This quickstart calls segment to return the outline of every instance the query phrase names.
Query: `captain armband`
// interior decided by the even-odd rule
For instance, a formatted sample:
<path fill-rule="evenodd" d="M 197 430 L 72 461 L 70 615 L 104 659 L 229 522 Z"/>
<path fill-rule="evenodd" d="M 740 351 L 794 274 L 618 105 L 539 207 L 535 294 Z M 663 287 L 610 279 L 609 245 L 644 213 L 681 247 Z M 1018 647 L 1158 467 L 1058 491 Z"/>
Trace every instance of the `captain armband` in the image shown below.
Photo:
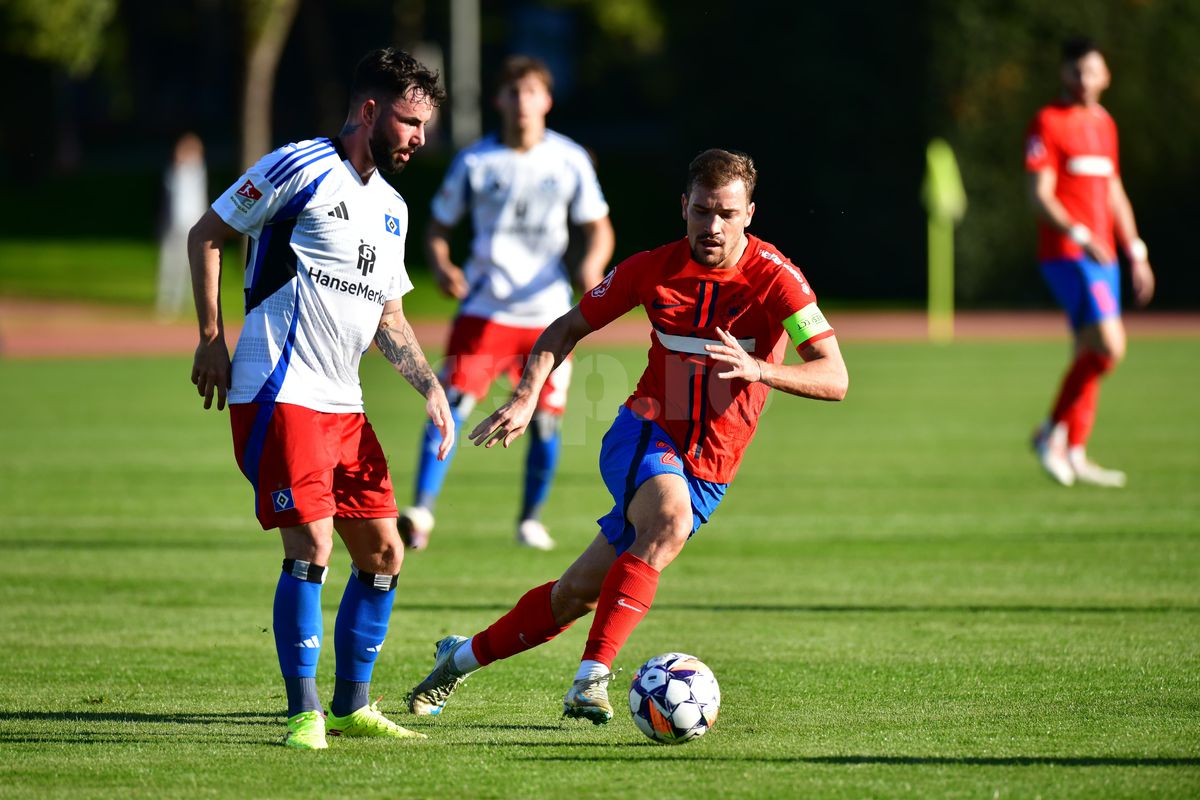
<path fill-rule="evenodd" d="M 794 346 L 799 348 L 818 337 L 832 333 L 833 329 L 815 303 L 810 303 L 784 320 L 782 324 Z"/>
<path fill-rule="evenodd" d="M 306 561 L 294 559 L 284 559 L 282 565 L 283 572 L 303 581 L 321 584 L 325 582 L 328 570 L 326 566 L 319 566 Z"/>

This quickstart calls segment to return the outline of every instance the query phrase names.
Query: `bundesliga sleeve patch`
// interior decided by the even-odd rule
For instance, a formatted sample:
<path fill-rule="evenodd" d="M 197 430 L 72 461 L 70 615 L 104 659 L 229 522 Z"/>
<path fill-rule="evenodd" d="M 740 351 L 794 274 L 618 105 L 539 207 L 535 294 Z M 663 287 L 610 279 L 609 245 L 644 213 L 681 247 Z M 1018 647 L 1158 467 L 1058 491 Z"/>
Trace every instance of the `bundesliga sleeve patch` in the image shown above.
<path fill-rule="evenodd" d="M 262 199 L 263 195 L 262 191 L 248 178 L 230 197 L 235 207 L 243 214 L 248 213 L 258 200 Z"/>
<path fill-rule="evenodd" d="M 815 303 L 810 303 L 783 321 L 783 326 L 787 332 L 794 346 L 799 347 L 818 336 L 832 331 L 832 327 L 826 319 Z"/>

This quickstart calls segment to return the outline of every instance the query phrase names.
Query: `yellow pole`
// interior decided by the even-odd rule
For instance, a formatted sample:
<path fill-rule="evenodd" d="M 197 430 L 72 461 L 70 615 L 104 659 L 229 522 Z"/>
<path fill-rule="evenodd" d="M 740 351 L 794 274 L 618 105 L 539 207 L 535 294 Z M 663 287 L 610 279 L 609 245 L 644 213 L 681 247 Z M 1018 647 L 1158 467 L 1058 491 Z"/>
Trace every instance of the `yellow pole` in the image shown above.
<path fill-rule="evenodd" d="M 953 222 L 948 218 L 930 214 L 928 221 L 928 336 L 932 341 L 943 343 L 952 341 L 954 337 L 954 257 Z"/>
<path fill-rule="evenodd" d="M 926 155 L 927 167 L 923 188 L 923 199 L 928 215 L 928 283 L 927 313 L 929 338 L 936 342 L 950 342 L 954 336 L 954 224 L 964 216 L 966 208 L 966 196 L 953 151 L 943 139 L 936 138 L 928 144 Z"/>

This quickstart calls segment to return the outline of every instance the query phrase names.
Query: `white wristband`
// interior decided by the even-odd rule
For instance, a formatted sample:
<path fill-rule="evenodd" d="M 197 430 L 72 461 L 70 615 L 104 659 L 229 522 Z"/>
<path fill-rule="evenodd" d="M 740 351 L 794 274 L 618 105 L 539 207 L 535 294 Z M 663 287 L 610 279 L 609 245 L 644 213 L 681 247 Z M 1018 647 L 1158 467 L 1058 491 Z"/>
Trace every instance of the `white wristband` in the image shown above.
<path fill-rule="evenodd" d="M 1126 252 L 1131 261 L 1138 262 L 1146 261 L 1148 258 L 1148 247 L 1142 239 L 1138 238 L 1127 243 L 1126 248 Z"/>
<path fill-rule="evenodd" d="M 1085 247 L 1092 242 L 1092 232 L 1084 225 L 1077 223 L 1071 225 L 1067 232 L 1069 238 L 1081 247 Z"/>

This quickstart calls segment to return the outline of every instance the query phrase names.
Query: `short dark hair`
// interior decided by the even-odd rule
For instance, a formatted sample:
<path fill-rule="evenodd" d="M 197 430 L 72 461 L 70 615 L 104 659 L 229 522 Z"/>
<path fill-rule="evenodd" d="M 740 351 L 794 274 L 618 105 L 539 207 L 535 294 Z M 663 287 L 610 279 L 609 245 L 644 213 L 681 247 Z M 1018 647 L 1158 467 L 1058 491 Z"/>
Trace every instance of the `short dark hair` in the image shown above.
<path fill-rule="evenodd" d="M 412 92 L 419 99 L 426 99 L 435 107 L 440 106 L 446 99 L 445 90 L 441 87 L 439 73 L 426 67 L 407 52 L 393 47 L 374 49 L 362 57 L 356 66 L 350 92 L 351 103 L 357 102 L 370 95 L 379 94 L 395 97 L 402 97 Z"/>
<path fill-rule="evenodd" d="M 709 189 L 719 189 L 736 180 L 742 180 L 746 188 L 748 201 L 753 195 L 757 180 L 757 172 L 752 158 L 745 153 L 714 148 L 705 150 L 693 159 L 689 166 L 686 187 L 686 193 L 689 197 L 695 185 L 700 184 Z"/>
<path fill-rule="evenodd" d="M 535 75 L 543 81 L 547 88 L 547 92 L 553 93 L 553 76 L 547 64 L 541 59 L 525 55 L 517 54 L 508 57 L 503 61 L 496 76 L 494 90 L 498 93 L 506 87 L 530 74 Z"/>
<path fill-rule="evenodd" d="M 1075 62 L 1089 54 L 1095 52 L 1103 56 L 1103 52 L 1095 40 L 1086 36 L 1075 36 L 1064 41 L 1061 46 L 1062 61 L 1066 63 Z"/>

